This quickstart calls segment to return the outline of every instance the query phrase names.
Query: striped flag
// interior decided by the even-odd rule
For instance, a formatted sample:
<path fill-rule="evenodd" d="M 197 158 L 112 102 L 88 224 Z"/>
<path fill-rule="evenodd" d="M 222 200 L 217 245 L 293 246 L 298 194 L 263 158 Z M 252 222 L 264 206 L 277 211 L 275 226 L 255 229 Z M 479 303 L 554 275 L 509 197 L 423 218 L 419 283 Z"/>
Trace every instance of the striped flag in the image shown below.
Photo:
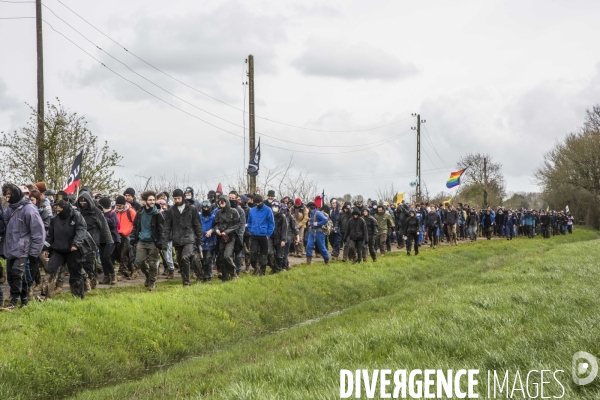
<path fill-rule="evenodd" d="M 460 185 L 460 180 L 462 176 L 467 168 L 464 168 L 464 169 L 454 172 L 451 173 L 449 179 L 446 184 L 447 188 L 452 188 L 456 186 Z"/>

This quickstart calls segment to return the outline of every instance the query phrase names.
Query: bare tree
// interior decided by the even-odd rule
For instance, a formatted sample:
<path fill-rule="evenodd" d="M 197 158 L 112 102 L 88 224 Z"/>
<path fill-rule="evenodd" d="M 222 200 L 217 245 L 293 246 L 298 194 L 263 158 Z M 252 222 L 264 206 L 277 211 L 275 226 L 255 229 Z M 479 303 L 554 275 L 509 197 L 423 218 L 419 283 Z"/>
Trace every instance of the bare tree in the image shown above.
<path fill-rule="evenodd" d="M 469 154 L 461 158 L 457 164 L 460 169 L 467 168 L 461 179 L 461 192 L 464 197 L 468 197 L 475 202 L 477 202 L 476 198 L 480 197 L 482 206 L 487 207 L 490 203 L 490 199 L 495 204 L 501 204 L 502 200 L 505 196 L 505 182 L 502 173 L 502 164 L 493 162 L 491 156 L 477 153 L 479 154 Z"/>

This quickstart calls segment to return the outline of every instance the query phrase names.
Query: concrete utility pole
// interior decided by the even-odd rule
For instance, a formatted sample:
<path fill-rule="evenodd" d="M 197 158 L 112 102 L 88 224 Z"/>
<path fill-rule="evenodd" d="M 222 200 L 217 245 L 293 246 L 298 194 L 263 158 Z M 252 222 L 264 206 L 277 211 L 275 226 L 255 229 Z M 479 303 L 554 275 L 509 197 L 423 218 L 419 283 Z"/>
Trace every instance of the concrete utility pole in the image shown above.
<path fill-rule="evenodd" d="M 255 113 L 254 90 L 254 64 L 253 55 L 248 55 L 248 66 L 249 88 L 249 153 L 251 158 L 254 152 L 255 148 Z M 256 191 L 256 177 L 249 176 L 249 193 L 254 194 Z"/>
<path fill-rule="evenodd" d="M 421 163 L 420 140 L 420 129 L 421 123 L 425 123 L 427 121 L 421 119 L 419 114 L 413 114 L 411 115 L 417 118 L 417 124 L 416 128 L 412 128 L 413 130 L 416 129 L 417 135 L 417 142 L 416 165 L 416 172 L 418 180 L 416 190 L 416 198 L 419 203 L 422 199 L 421 186 Z"/>
<path fill-rule="evenodd" d="M 43 181 L 45 176 L 45 165 L 44 142 L 44 87 L 43 64 L 42 10 L 42 0 L 36 0 L 36 20 L 37 54 L 37 112 L 38 116 L 37 127 L 37 151 L 36 176 L 36 181 Z"/>

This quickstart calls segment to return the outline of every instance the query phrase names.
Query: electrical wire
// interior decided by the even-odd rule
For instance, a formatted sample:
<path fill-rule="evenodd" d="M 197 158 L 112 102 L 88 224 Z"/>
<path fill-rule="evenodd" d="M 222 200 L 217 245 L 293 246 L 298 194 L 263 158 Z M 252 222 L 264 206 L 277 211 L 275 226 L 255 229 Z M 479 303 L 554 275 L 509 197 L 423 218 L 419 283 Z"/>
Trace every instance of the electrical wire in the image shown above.
<path fill-rule="evenodd" d="M 241 109 L 223 101 L 193 87 L 169 74 L 145 60 L 135 54 L 92 24 L 72 9 L 66 5 L 61 0 L 57 0 L 60 4 L 66 8 L 87 24 L 114 43 L 133 56 L 147 65 L 170 78 L 187 87 L 222 104 L 247 114 L 246 109 Z M 387 124 L 370 128 L 349 130 L 324 130 L 304 127 L 283 122 L 260 116 L 255 114 L 255 117 L 260 119 L 294 128 L 318 132 L 340 133 L 361 132 L 365 132 L 380 129 L 400 123 L 402 120 L 397 121 Z"/>
<path fill-rule="evenodd" d="M 440 155 L 437 150 L 430 136 L 426 127 L 425 125 L 425 129 L 426 135 L 434 151 L 437 155 L 440 160 L 441 160 L 443 164 L 446 168 L 451 169 L 451 168 Z"/>
<path fill-rule="evenodd" d="M 19 19 L 34 19 L 37 17 L 0 17 L 0 19 L 4 20 Z"/>
<path fill-rule="evenodd" d="M 240 125 L 201 108 L 194 104 L 165 89 L 151 80 L 147 78 L 131 68 L 122 61 L 115 57 L 99 46 L 79 31 L 72 26 L 66 21 L 55 13 L 52 9 L 45 5 L 44 5 L 54 16 L 64 23 L 88 42 L 99 50 L 103 52 L 111 58 L 122 65 L 136 75 L 137 75 L 162 91 L 187 104 L 218 119 L 248 131 L 245 125 Z M 330 148 L 345 148 L 362 147 L 366 145 L 376 144 L 387 139 L 385 139 L 370 143 L 365 143 L 353 145 L 337 144 L 339 145 L 320 145 L 303 142 L 297 142 L 285 139 L 282 139 L 262 132 L 256 131 L 256 134 L 264 136 L 282 142 L 307 147 Z M 409 116 L 396 122 L 400 122 L 411 117 Z M 244 101 L 244 108 L 245 106 L 245 99 Z M 244 109 L 244 115 L 246 114 Z M 245 137 L 245 131 L 243 136 Z"/>
<path fill-rule="evenodd" d="M 211 123 L 199 117 L 180 108 L 169 102 L 150 92 L 138 84 L 128 79 L 112 69 L 96 58 L 65 35 L 53 27 L 50 23 L 45 20 L 43 20 L 51 29 L 63 37 L 91 58 L 122 79 L 134 85 L 146 93 L 160 101 L 210 126 L 236 137 L 246 140 L 244 136 L 241 136 Z M 385 139 L 370 146 L 355 150 L 339 152 L 320 152 L 306 151 L 286 148 L 267 144 L 263 144 L 264 146 L 297 153 L 331 155 L 344 154 L 365 151 L 392 141 L 393 141 L 411 130 L 407 130 L 395 136 Z"/>

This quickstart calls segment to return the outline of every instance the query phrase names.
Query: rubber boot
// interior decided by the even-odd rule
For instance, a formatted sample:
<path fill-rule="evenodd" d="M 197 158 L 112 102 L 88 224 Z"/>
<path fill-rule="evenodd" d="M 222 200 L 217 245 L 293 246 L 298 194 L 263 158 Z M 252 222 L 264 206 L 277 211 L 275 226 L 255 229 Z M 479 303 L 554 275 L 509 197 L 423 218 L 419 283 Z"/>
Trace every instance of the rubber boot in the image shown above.
<path fill-rule="evenodd" d="M 312 257 L 308 257 L 307 255 L 306 262 L 307 265 L 311 265 L 312 261 Z"/>
<path fill-rule="evenodd" d="M 116 285 L 117 283 L 117 279 L 116 274 L 111 274 L 110 277 L 110 285 Z"/>
<path fill-rule="evenodd" d="M 329 261 L 331 260 L 328 259 L 324 259 L 324 263 L 325 265 L 329 265 Z"/>
<path fill-rule="evenodd" d="M 105 285 L 110 285 L 111 281 L 111 276 L 107 274 L 105 274 L 103 279 L 100 283 L 100 284 Z"/>

